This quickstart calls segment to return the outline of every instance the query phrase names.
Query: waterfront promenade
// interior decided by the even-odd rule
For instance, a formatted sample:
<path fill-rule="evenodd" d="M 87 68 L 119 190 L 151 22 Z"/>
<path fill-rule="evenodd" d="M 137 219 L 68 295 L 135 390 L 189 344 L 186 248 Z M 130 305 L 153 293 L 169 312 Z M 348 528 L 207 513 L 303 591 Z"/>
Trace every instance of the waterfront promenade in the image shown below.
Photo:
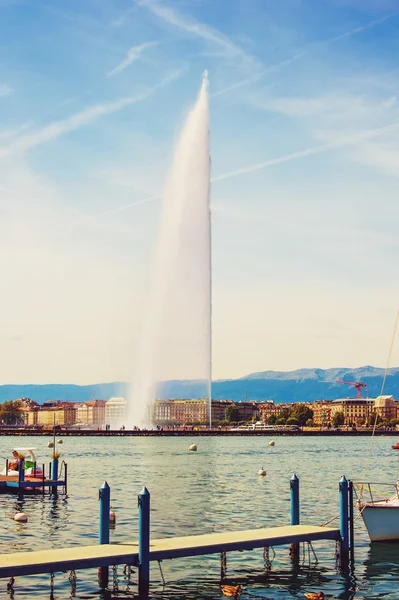
<path fill-rule="evenodd" d="M 56 430 L 56 436 L 105 437 L 123 436 L 136 437 L 182 437 L 186 436 L 203 437 L 207 437 L 211 436 L 222 437 L 230 436 L 233 437 L 274 437 L 278 436 L 303 437 L 318 437 L 322 436 L 335 437 L 341 436 L 346 437 L 354 437 L 371 436 L 373 432 L 373 428 L 363 428 L 355 430 L 350 429 L 341 429 L 337 430 L 333 429 L 308 428 L 292 431 L 270 430 L 264 431 L 260 430 L 240 431 L 229 429 L 204 429 L 194 430 L 179 428 L 181 429 L 142 429 L 138 430 L 116 429 L 102 430 L 78 429 L 67 429 L 61 428 Z M 22 428 L 8 428 L 0 428 L 0 436 L 53 436 L 53 430 Z M 374 435 L 379 436 L 399 436 L 399 431 L 382 429 L 376 429 Z"/>

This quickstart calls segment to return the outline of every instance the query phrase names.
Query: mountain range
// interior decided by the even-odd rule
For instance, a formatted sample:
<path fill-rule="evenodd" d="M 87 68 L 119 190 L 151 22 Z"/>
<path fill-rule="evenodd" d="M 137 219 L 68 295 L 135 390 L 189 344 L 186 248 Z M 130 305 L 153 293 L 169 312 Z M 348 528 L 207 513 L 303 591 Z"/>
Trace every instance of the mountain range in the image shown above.
<path fill-rule="evenodd" d="M 368 395 L 374 397 L 380 394 L 384 375 L 384 369 L 371 366 L 364 366 L 359 368 L 301 369 L 290 371 L 266 371 L 253 373 L 241 378 L 214 381 L 212 385 L 212 398 L 217 399 L 229 399 L 234 401 L 253 400 L 258 401 L 273 400 L 277 403 L 310 401 L 348 397 L 354 397 L 358 394 L 355 386 L 338 383 L 336 381 L 362 382 L 367 385 Z M 64 384 L 22 385 L 0 385 L 0 402 L 25 397 L 35 400 L 40 404 L 47 400 L 56 400 L 81 402 L 97 399 L 108 399 L 113 396 L 124 396 L 127 392 L 127 384 L 120 382 L 85 385 Z M 157 397 L 162 398 L 193 398 L 200 397 L 204 390 L 203 382 L 195 380 L 175 380 L 160 382 Z M 399 367 L 389 369 L 383 393 L 399 398 Z M 362 396 L 366 395 L 366 388 L 362 388 Z"/>

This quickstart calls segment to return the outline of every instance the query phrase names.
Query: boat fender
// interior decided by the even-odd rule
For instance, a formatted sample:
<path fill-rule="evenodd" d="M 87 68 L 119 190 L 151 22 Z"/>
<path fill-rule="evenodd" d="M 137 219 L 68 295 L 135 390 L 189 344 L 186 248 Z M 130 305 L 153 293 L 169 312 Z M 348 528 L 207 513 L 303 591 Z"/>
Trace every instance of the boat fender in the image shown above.
<path fill-rule="evenodd" d="M 27 522 L 28 520 L 28 518 L 26 514 L 22 512 L 17 512 L 14 516 L 14 521 L 19 522 Z"/>

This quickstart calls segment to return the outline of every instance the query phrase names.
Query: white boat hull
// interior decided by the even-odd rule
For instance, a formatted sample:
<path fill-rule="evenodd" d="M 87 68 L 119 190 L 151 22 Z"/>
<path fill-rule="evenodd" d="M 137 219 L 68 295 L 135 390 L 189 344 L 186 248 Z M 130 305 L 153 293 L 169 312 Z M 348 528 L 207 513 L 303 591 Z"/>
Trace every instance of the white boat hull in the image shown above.
<path fill-rule="evenodd" d="M 362 512 L 362 517 L 369 535 L 371 541 L 374 542 L 378 541 L 382 542 L 393 541 L 399 541 L 399 500 L 397 498 L 373 503 L 366 503 L 359 506 L 359 508 Z"/>

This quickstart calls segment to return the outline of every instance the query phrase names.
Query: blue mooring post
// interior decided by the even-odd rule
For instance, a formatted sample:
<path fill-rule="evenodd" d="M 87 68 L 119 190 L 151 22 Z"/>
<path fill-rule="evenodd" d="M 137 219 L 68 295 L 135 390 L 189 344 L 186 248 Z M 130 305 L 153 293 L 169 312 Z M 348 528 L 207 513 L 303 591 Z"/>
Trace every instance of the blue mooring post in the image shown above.
<path fill-rule="evenodd" d="M 107 482 L 105 480 L 99 491 L 100 512 L 99 517 L 99 544 L 109 544 L 110 534 L 109 535 L 110 525 L 110 488 Z M 98 578 L 99 586 L 104 589 L 108 586 L 109 578 L 109 567 L 100 567 L 98 571 Z"/>
<path fill-rule="evenodd" d="M 138 521 L 139 567 L 139 597 L 144 598 L 148 597 L 150 572 L 150 494 L 146 487 L 144 487 L 138 497 L 138 508 L 139 510 Z"/>
<path fill-rule="evenodd" d="M 52 480 L 54 480 L 54 481 L 58 480 L 58 459 L 53 457 L 52 462 L 51 470 Z M 52 486 L 52 495 L 57 495 L 58 493 L 58 487 L 56 486 Z"/>
<path fill-rule="evenodd" d="M 24 471 L 25 463 L 24 459 L 20 459 L 19 462 L 18 472 L 18 476 L 19 486 L 22 487 L 22 485 L 20 485 L 24 483 Z"/>
<path fill-rule="evenodd" d="M 290 526 L 299 525 L 300 521 L 299 489 L 299 479 L 294 472 L 290 480 Z M 294 543 L 290 545 L 290 552 L 291 560 L 295 562 L 299 560 L 299 553 L 300 547 L 298 543 Z"/>
<path fill-rule="evenodd" d="M 349 484 L 344 474 L 339 483 L 339 495 L 340 517 L 340 563 L 341 569 L 345 569 L 349 563 Z"/>

